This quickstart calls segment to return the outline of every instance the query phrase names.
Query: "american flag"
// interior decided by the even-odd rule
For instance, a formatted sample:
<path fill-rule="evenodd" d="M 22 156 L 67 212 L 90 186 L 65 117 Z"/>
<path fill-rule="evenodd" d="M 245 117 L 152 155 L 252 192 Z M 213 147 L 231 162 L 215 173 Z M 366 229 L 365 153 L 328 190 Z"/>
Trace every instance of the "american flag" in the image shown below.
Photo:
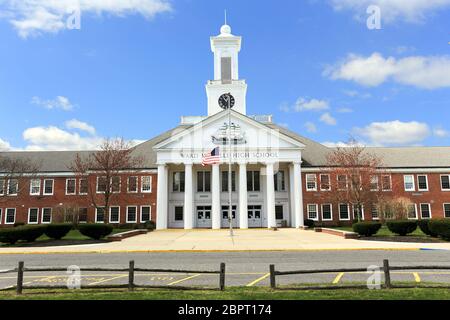
<path fill-rule="evenodd" d="M 209 155 L 204 155 L 202 161 L 202 166 L 212 165 L 215 164 L 219 164 L 220 162 L 220 151 L 219 147 L 214 148 Z"/>

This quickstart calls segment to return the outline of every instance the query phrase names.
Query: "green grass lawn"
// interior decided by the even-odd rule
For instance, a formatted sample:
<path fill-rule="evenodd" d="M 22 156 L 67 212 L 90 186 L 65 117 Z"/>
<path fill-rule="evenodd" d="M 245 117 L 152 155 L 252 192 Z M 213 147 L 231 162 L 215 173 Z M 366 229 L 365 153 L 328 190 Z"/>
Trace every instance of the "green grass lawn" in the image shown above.
<path fill-rule="evenodd" d="M 260 300 L 376 300 L 450 300 L 450 290 L 445 288 L 424 288 L 402 289 L 376 290 L 361 289 L 313 290 L 304 291 L 288 290 L 273 290 L 266 288 L 250 288 L 236 287 L 226 289 L 224 292 L 203 290 L 199 291 L 192 290 L 188 291 L 155 289 L 137 290 L 133 292 L 118 289 L 116 290 L 86 289 L 73 291 L 65 290 L 31 290 L 33 289 L 25 290 L 23 295 L 18 296 L 12 291 L 6 291 L 0 292 L 0 300 L 18 299 L 33 300 L 151 300 Z"/>
<path fill-rule="evenodd" d="M 374 235 L 374 237 L 381 236 L 396 236 L 395 234 L 390 231 L 387 227 L 388 226 L 383 225 L 376 235 Z M 429 237 L 421 231 L 420 228 L 417 228 L 414 232 L 410 234 L 410 236 L 423 237 Z M 342 230 L 345 231 L 349 231 L 353 232 L 353 231 L 352 227 L 348 226 L 349 227 L 335 227 L 334 229 Z"/>

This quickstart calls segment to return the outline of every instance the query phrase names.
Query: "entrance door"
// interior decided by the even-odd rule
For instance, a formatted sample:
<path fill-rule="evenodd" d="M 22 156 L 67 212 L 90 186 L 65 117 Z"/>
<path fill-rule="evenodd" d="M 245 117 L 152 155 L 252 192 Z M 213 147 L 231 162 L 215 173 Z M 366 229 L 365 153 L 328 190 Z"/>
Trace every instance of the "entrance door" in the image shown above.
<path fill-rule="evenodd" d="M 212 228 L 212 222 L 211 217 L 212 207 L 210 206 L 198 206 L 197 209 L 197 227 L 200 228 Z"/>
<path fill-rule="evenodd" d="M 225 205 L 227 206 L 222 206 L 222 211 L 221 209 L 222 215 L 222 227 L 225 228 L 229 228 L 230 224 L 229 223 L 229 213 L 228 215 L 229 209 L 229 205 Z M 232 214 L 233 224 L 233 228 L 237 228 L 237 217 L 236 215 L 237 207 L 238 206 L 234 205 L 232 207 Z"/>
<path fill-rule="evenodd" d="M 248 206 L 248 222 L 249 228 L 258 228 L 262 227 L 262 206 L 260 205 L 252 205 Z"/>
<path fill-rule="evenodd" d="M 275 208 L 276 222 L 278 227 L 287 227 L 287 222 L 285 218 L 284 217 L 284 206 L 282 205 L 276 205 Z"/>

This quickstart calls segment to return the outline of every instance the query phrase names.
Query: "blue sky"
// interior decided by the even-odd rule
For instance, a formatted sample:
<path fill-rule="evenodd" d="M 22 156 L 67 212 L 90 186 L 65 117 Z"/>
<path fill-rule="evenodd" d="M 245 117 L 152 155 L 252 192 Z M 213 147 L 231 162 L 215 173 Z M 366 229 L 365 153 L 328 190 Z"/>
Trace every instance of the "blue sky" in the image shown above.
<path fill-rule="evenodd" d="M 207 111 L 204 83 L 213 77 L 213 60 L 208 37 L 218 34 L 223 21 L 223 10 L 228 9 L 228 20 L 234 34 L 243 36 L 243 45 L 240 57 L 240 74 L 249 84 L 247 107 L 249 114 L 273 114 L 276 122 L 314 140 L 331 144 L 347 141 L 351 135 L 369 145 L 397 146 L 402 145 L 450 145 L 450 27 L 450 1 L 442 0 L 309 0 L 249 1 L 227 0 L 112 0 L 107 7 L 101 0 L 62 0 L 58 2 L 47 0 L 23 0 L 19 5 L 11 0 L 0 0 L 0 148 L 33 150 L 93 148 L 104 137 L 120 136 L 132 140 L 147 140 L 177 125 L 181 115 L 205 115 Z M 381 10 L 381 30 L 368 30 L 366 8 L 371 4 L 378 4 Z M 81 30 L 66 29 L 66 22 L 75 3 L 81 6 Z"/>

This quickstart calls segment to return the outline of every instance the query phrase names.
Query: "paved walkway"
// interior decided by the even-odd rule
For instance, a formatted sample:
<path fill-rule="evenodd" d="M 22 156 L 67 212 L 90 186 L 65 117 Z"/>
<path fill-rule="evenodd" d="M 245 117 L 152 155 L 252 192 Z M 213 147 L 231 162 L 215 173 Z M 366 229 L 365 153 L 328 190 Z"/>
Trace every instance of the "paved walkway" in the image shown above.
<path fill-rule="evenodd" d="M 310 230 L 282 229 L 278 231 L 265 230 L 234 230 L 234 237 L 229 237 L 229 230 L 178 230 L 158 231 L 126 239 L 120 242 L 85 245 L 50 247 L 30 247 L 0 248 L 0 254 L 41 253 L 102 253 L 125 252 L 173 252 L 188 251 L 194 252 L 203 251 L 261 251 L 340 250 L 403 250 L 436 249 L 450 250 L 450 243 L 434 243 L 430 244 L 414 243 L 399 243 L 375 241 L 348 240 L 340 237 L 316 232 Z"/>

